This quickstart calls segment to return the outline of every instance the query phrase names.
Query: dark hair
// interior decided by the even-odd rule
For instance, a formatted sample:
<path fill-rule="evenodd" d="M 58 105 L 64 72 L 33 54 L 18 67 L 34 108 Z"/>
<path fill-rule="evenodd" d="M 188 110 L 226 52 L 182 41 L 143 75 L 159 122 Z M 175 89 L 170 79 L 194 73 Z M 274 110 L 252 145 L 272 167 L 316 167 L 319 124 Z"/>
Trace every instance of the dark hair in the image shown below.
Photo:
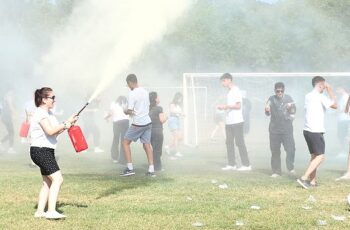
<path fill-rule="evenodd" d="M 172 104 L 178 105 L 182 106 L 182 100 L 183 98 L 182 93 L 178 92 L 174 95 L 173 101 L 172 99 Z"/>
<path fill-rule="evenodd" d="M 283 82 L 277 82 L 276 84 L 275 82 L 274 88 L 275 90 L 280 88 L 285 89 L 285 86 Z"/>
<path fill-rule="evenodd" d="M 157 97 L 157 93 L 155 92 L 150 92 L 149 95 L 150 106 L 150 110 L 157 105 L 156 99 Z"/>
<path fill-rule="evenodd" d="M 116 99 L 116 103 L 120 105 L 120 106 L 124 105 L 128 103 L 127 98 L 124 96 L 120 96 Z"/>
<path fill-rule="evenodd" d="M 324 82 L 325 80 L 323 77 L 319 76 L 315 76 L 312 80 L 312 85 L 314 88 L 316 84 L 320 82 Z"/>
<path fill-rule="evenodd" d="M 137 83 L 137 78 L 135 74 L 129 74 L 126 79 L 127 84 L 128 83 L 130 82 L 133 83 Z"/>
<path fill-rule="evenodd" d="M 224 73 L 220 78 L 220 80 L 228 79 L 232 81 L 233 77 L 232 76 L 230 73 Z"/>
<path fill-rule="evenodd" d="M 44 87 L 40 89 L 37 89 L 34 94 L 35 102 L 36 107 L 39 107 L 42 103 L 42 101 L 43 99 L 48 97 L 49 96 L 49 92 L 50 92 L 54 91 L 50 88 L 48 87 Z"/>

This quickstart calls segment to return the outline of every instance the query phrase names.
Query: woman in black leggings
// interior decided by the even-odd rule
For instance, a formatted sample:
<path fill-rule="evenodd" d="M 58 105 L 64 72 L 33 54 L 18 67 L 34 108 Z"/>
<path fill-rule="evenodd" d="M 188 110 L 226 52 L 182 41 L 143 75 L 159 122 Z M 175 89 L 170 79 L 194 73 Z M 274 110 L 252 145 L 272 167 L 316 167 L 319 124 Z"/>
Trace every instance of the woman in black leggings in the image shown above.
<path fill-rule="evenodd" d="M 152 125 L 151 144 L 153 149 L 153 153 L 154 165 L 156 171 L 158 171 L 162 170 L 162 165 L 161 160 L 163 141 L 164 137 L 163 136 L 163 123 L 165 123 L 167 119 L 167 117 L 163 112 L 163 108 L 157 105 L 161 102 L 160 101 L 159 98 L 156 92 L 150 92 L 149 96 L 150 100 L 150 110 L 149 115 L 152 121 Z"/>

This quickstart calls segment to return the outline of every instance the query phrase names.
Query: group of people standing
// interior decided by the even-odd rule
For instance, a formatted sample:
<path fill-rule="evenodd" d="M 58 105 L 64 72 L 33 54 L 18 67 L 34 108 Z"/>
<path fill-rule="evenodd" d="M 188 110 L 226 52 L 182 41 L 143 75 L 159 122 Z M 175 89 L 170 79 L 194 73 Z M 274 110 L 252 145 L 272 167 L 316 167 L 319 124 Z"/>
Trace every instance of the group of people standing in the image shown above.
<path fill-rule="evenodd" d="M 176 94 L 170 106 L 169 118 L 164 112 L 163 108 L 159 106 L 160 98 L 156 92 L 148 92 L 143 88 L 139 86 L 136 75 L 130 73 L 125 80 L 130 90 L 128 98 L 121 96 L 111 105 L 111 112 L 108 116 L 113 118 L 113 128 L 114 134 L 111 155 L 113 160 L 126 164 L 126 168 L 121 172 L 120 176 L 130 176 L 135 174 L 130 147 L 131 143 L 140 140 L 148 160 L 148 168 L 146 175 L 152 177 L 156 176 L 155 171 L 162 170 L 161 158 L 163 146 L 163 125 L 167 120 L 172 133 L 172 144 L 173 152 L 178 153 L 177 147 L 181 138 L 180 131 L 180 118 L 183 114 L 181 109 L 182 95 Z M 30 127 L 30 136 L 31 140 L 30 155 L 32 160 L 40 169 L 43 181 L 39 196 L 38 206 L 34 216 L 55 219 L 66 218 L 56 211 L 56 203 L 63 177 L 55 158 L 55 150 L 57 142 L 57 136 L 74 124 L 79 118 L 74 114 L 62 123 L 58 122 L 52 111 L 56 97 L 51 88 L 44 87 L 35 91 L 35 104 L 37 108 L 32 115 Z M 312 79 L 313 90 L 305 96 L 305 121 L 303 133 L 311 156 L 309 165 L 305 172 L 297 181 L 305 189 L 317 186 L 316 173 L 319 166 L 324 159 L 325 149 L 325 141 L 323 135 L 325 131 L 324 124 L 325 112 L 327 108 L 337 109 L 337 104 L 332 88 L 323 77 L 317 76 Z M 289 173 L 295 174 L 294 166 L 295 146 L 292 123 L 296 112 L 296 107 L 292 97 L 284 93 L 285 87 L 282 82 L 277 82 L 274 88 L 275 94 L 268 99 L 265 108 L 265 115 L 270 116 L 269 135 L 270 141 L 272 177 L 278 177 L 282 175 L 281 164 L 281 144 L 287 152 L 286 163 Z M 241 90 L 234 84 L 232 74 L 224 73 L 220 79 L 222 84 L 228 91 L 225 103 L 217 105 L 217 109 L 225 113 L 225 130 L 228 165 L 221 170 L 252 171 L 244 137 L 244 122 L 242 110 L 243 103 Z M 236 162 L 235 145 L 237 145 L 241 161 L 240 168 Z M 344 113 L 349 114 L 350 104 L 348 98 Z M 46 213 L 45 205 L 49 205 Z M 324 95 L 325 90 L 328 96 Z"/>
<path fill-rule="evenodd" d="M 325 141 L 324 137 L 325 129 L 325 114 L 327 109 L 337 109 L 337 101 L 330 84 L 321 76 L 315 76 L 312 80 L 312 84 L 313 90 L 305 96 L 305 119 L 303 133 L 310 155 L 310 162 L 305 172 L 297 181 L 303 188 L 307 189 L 312 188 L 317 186 L 316 174 L 318 168 L 325 158 Z M 269 97 L 265 106 L 265 115 L 270 116 L 269 135 L 271 155 L 271 165 L 272 173 L 271 177 L 275 178 L 282 176 L 281 161 L 281 146 L 283 146 L 286 152 L 286 166 L 289 173 L 293 175 L 297 175 L 294 168 L 295 154 L 295 144 L 293 130 L 293 122 L 296 111 L 295 103 L 290 95 L 285 94 L 285 86 L 283 82 L 277 82 L 274 87 L 275 95 Z M 225 127 L 228 164 L 222 170 L 252 171 L 244 139 L 243 130 L 244 121 L 242 115 L 242 96 L 238 87 L 233 82 L 232 74 L 226 73 L 220 77 L 222 85 L 229 89 L 226 104 L 221 104 L 216 107 L 220 110 L 225 111 Z M 349 116 L 350 108 L 350 96 L 346 95 L 346 105 L 341 112 L 345 116 Z M 241 166 L 237 167 L 235 155 L 234 142 L 237 146 L 241 160 Z M 349 152 L 347 172 L 340 179 L 350 179 L 350 154 Z M 327 92 L 326 96 L 323 92 Z"/>
<path fill-rule="evenodd" d="M 139 86 L 136 75 L 130 73 L 126 79 L 127 84 L 131 91 L 128 98 L 121 96 L 111 105 L 111 112 L 107 117 L 112 117 L 114 134 L 111 152 L 112 160 L 126 164 L 126 168 L 121 172 L 120 176 L 130 176 L 135 174 L 133 166 L 130 146 L 132 142 L 139 140 L 142 144 L 148 160 L 149 167 L 146 175 L 152 177 L 156 176 L 155 171 L 162 170 L 161 158 L 163 146 L 163 125 L 168 119 L 161 106 L 159 106 L 160 100 L 156 92 L 149 93 L 143 88 Z M 63 178 L 55 157 L 55 151 L 57 143 L 57 136 L 73 125 L 78 119 L 77 115 L 73 115 L 60 124 L 52 111 L 56 97 L 52 89 L 47 87 L 35 90 L 34 98 L 36 109 L 31 118 L 29 135 L 31 140 L 30 153 L 31 159 L 40 169 L 43 181 L 43 184 L 40 191 L 37 209 L 34 216 L 38 218 L 57 219 L 65 218 L 66 216 L 56 211 L 56 203 Z M 174 151 L 177 151 L 177 146 L 179 142 L 180 123 L 179 118 L 182 114 L 181 106 L 182 98 L 182 94 L 176 94 L 171 106 L 169 118 L 171 122 L 170 126 L 175 140 L 172 139 Z M 131 117 L 131 125 L 128 123 Z M 48 206 L 46 213 L 45 211 L 46 205 Z"/>
<path fill-rule="evenodd" d="M 136 75 L 131 74 L 126 77 L 127 84 L 131 91 L 127 97 L 121 96 L 114 102 L 110 105 L 110 111 L 108 117 L 113 117 L 113 142 L 111 150 L 112 159 L 116 163 L 126 164 L 126 168 L 121 174 L 121 176 L 129 176 L 135 174 L 132 162 L 130 148 L 130 144 L 139 140 L 142 144 L 148 159 L 149 167 L 147 175 L 151 176 L 155 176 L 154 171 L 160 171 L 163 169 L 161 159 L 164 139 L 163 130 L 163 125 L 167 120 L 171 133 L 171 140 L 169 146 L 166 150 L 179 157 L 182 154 L 178 151 L 178 147 L 182 138 L 180 120 L 182 113 L 182 93 L 176 93 L 169 107 L 169 115 L 168 117 L 161 106 L 159 106 L 160 98 L 156 91 L 148 93 L 145 89 L 139 86 Z M 129 127 L 129 117 L 131 120 L 131 124 Z"/>

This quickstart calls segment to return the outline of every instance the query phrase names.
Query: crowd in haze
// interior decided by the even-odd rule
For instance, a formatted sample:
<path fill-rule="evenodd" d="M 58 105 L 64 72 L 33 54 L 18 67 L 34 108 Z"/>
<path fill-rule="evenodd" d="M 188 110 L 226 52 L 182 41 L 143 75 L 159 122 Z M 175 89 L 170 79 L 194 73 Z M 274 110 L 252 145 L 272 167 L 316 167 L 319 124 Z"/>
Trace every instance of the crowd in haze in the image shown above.
<path fill-rule="evenodd" d="M 108 114 L 103 119 L 113 120 L 113 137 L 110 151 L 111 161 L 126 166 L 119 176 L 131 176 L 135 174 L 130 145 L 134 142 L 140 141 L 146 154 L 149 166 L 145 176 L 156 177 L 156 172 L 163 171 L 162 157 L 164 148 L 168 156 L 174 159 L 184 157 L 179 148 L 182 141 L 182 120 L 185 115 L 183 111 L 183 95 L 179 92 L 174 95 L 173 99 L 169 104 L 168 110 L 164 110 L 160 105 L 161 95 L 154 91 L 148 92 L 145 88 L 141 87 L 135 74 L 129 74 L 126 79 L 127 84 L 130 90 L 128 96 L 121 95 L 110 105 Z M 55 156 L 57 136 L 74 125 L 79 117 L 74 114 L 62 123 L 58 122 L 56 115 L 62 115 L 55 106 L 56 96 L 51 88 L 45 87 L 35 91 L 34 99 L 27 101 L 25 107 L 26 120 L 21 125 L 19 134 L 23 142 L 30 141 L 30 155 L 33 166 L 39 167 L 43 178 L 43 185 L 39 194 L 38 209 L 34 216 L 55 219 L 66 218 L 56 211 L 56 202 L 63 178 Z M 304 115 L 305 119 L 303 133 L 310 155 L 310 161 L 305 173 L 296 181 L 305 189 L 314 188 L 318 186 L 316 178 L 317 170 L 325 158 L 325 112 L 329 109 L 338 109 L 338 138 L 340 143 L 345 146 L 349 140 L 348 134 L 350 102 L 349 94 L 342 88 L 337 88 L 338 100 L 333 92 L 333 88 L 322 76 L 317 76 L 312 79 L 312 90 L 305 96 Z M 245 125 L 249 126 L 249 116 L 244 115 L 244 103 L 242 93 L 231 74 L 225 73 L 220 78 L 221 85 L 228 90 L 225 99 L 221 97 L 215 107 L 214 122 L 215 126 L 208 138 L 212 140 L 219 129 L 224 129 L 222 137 L 225 141 L 227 152 L 227 165 L 221 169 L 225 171 L 253 171 L 245 141 Z M 269 132 L 272 178 L 276 178 L 282 176 L 281 157 L 281 145 L 286 153 L 286 166 L 288 174 L 296 175 L 294 164 L 295 158 L 295 147 L 293 123 L 297 108 L 291 95 L 285 94 L 286 85 L 282 82 L 275 82 L 274 87 L 274 94 L 268 98 L 265 107 L 265 115 L 270 117 Z M 14 91 L 10 90 L 6 94 L 1 102 L 1 119 L 6 129 L 6 134 L 1 140 L 1 153 L 16 154 L 14 146 L 15 134 L 14 124 L 15 108 L 12 100 Z M 89 106 L 86 112 L 84 122 L 85 135 L 92 136 L 94 153 L 104 153 L 100 145 L 101 134 L 96 122 L 99 118 L 94 115 L 100 109 L 98 96 Z M 163 125 L 166 121 L 171 134 L 169 144 L 163 147 L 164 138 Z M 350 164 L 348 160 L 348 170 L 337 180 L 350 179 Z M 237 160 L 235 150 L 237 146 L 240 157 L 240 164 Z M 48 203 L 48 211 L 43 211 Z"/>

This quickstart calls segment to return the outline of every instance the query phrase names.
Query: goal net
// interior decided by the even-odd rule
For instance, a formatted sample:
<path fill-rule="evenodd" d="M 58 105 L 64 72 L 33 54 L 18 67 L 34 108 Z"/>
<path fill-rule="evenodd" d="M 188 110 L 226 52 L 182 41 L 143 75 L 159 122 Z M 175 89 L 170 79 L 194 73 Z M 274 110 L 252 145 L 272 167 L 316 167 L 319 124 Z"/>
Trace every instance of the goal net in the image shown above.
<path fill-rule="evenodd" d="M 243 103 L 243 107 L 244 113 L 247 113 L 248 119 L 254 123 L 254 127 L 261 125 L 261 119 L 266 119 L 264 113 L 264 106 L 269 97 L 274 94 L 274 84 L 282 81 L 285 85 L 285 93 L 291 95 L 295 102 L 298 110 L 296 120 L 302 124 L 303 116 L 304 98 L 306 94 L 312 90 L 311 79 L 315 76 L 322 76 L 333 86 L 335 94 L 338 87 L 350 87 L 350 72 L 346 72 L 312 73 L 232 73 L 234 84 L 238 86 L 241 91 L 244 98 Z M 183 73 L 183 94 L 184 98 L 183 103 L 184 115 L 184 141 L 186 145 L 196 146 L 201 143 L 209 140 L 213 129 L 215 128 L 216 108 L 217 104 L 225 104 L 227 91 L 221 84 L 220 77 L 223 73 Z M 247 120 L 245 126 L 249 125 Z"/>

